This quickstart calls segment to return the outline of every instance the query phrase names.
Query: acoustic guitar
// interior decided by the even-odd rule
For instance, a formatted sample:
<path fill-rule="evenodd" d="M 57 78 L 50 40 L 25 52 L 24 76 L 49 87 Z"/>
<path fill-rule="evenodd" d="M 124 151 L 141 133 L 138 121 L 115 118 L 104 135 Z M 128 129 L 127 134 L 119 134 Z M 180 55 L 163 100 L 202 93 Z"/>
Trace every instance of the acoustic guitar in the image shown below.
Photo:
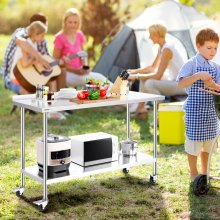
<path fill-rule="evenodd" d="M 55 77 L 61 74 L 61 70 L 59 66 L 58 65 L 61 59 L 57 60 L 55 60 L 51 57 L 47 55 L 43 55 L 42 57 L 49 62 L 49 63 L 52 69 L 48 70 L 43 69 L 41 65 L 36 65 L 34 64 L 27 67 L 23 67 L 20 60 L 18 62 L 14 68 L 13 71 L 16 78 L 22 87 L 26 89 L 28 92 L 33 93 L 37 90 L 36 89 L 37 84 L 44 85 L 45 85 L 51 80 Z M 69 56 L 68 57 L 69 59 L 73 59 L 77 57 L 79 57 L 83 58 L 87 57 L 87 53 L 85 51 L 81 51 L 77 53 Z"/>

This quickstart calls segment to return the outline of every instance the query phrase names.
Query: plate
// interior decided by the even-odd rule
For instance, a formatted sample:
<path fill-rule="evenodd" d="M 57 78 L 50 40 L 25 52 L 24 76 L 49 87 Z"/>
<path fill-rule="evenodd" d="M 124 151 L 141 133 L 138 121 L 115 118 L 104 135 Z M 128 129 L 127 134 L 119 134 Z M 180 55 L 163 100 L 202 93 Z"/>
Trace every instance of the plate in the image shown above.
<path fill-rule="evenodd" d="M 74 92 L 56 92 L 54 95 L 56 99 L 63 99 L 76 98 L 77 96 L 77 92 L 76 91 Z"/>
<path fill-rule="evenodd" d="M 63 88 L 61 89 L 60 89 L 59 93 L 75 93 L 76 91 L 76 89 L 72 88 Z"/>

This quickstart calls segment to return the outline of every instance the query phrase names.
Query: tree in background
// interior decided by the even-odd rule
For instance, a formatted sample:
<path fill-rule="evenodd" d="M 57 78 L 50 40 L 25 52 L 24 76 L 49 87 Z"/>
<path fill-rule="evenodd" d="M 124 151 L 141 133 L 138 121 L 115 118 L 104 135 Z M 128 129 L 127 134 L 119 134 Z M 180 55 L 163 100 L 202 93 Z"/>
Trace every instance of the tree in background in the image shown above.
<path fill-rule="evenodd" d="M 180 3 L 187 5 L 194 5 L 192 4 L 196 1 L 194 0 L 179 0 Z"/>
<path fill-rule="evenodd" d="M 83 5 L 81 9 L 82 19 L 82 30 L 86 35 L 89 42 L 88 47 L 86 48 L 90 58 L 95 62 L 98 58 L 97 53 L 100 54 L 102 50 L 101 45 L 103 41 L 110 32 L 114 36 L 118 30 L 114 27 L 119 27 L 121 15 L 119 14 L 127 15 L 129 11 L 129 6 L 122 12 L 119 10 L 120 6 L 120 0 L 87 0 Z M 110 41 L 111 37 L 108 40 Z"/>

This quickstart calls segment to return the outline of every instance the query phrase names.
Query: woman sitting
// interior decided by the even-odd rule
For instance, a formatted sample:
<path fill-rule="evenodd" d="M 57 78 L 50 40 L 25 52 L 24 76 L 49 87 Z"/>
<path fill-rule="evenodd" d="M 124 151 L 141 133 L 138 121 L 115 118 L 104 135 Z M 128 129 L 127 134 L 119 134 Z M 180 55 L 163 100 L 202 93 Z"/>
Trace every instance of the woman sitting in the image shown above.
<path fill-rule="evenodd" d="M 155 24 L 149 27 L 150 38 L 154 44 L 158 44 L 159 48 L 158 53 L 154 61 L 150 66 L 142 68 L 134 69 L 130 70 L 131 74 L 129 78 L 131 80 L 140 79 L 140 86 L 139 91 L 147 93 L 163 95 L 167 96 L 182 95 L 186 95 L 186 92 L 182 89 L 178 87 L 178 83 L 176 81 L 177 74 L 184 63 L 183 57 L 176 48 L 174 44 L 166 41 L 166 36 L 167 30 L 165 26 L 161 24 Z M 137 108 L 136 115 L 144 113 L 146 114 L 147 110 L 145 108 L 145 103 L 140 103 Z"/>
<path fill-rule="evenodd" d="M 55 59 L 59 59 L 63 57 L 65 60 L 66 73 L 62 73 L 66 75 L 66 82 L 67 86 L 71 86 L 75 87 L 84 85 L 87 77 L 92 78 L 104 81 L 106 81 L 106 77 L 100 73 L 90 72 L 87 68 L 83 68 L 84 65 L 87 65 L 86 59 L 78 57 L 73 59 L 68 62 L 67 61 L 66 57 L 72 54 L 75 54 L 83 50 L 83 46 L 86 41 L 86 39 L 83 33 L 80 29 L 81 22 L 80 19 L 80 15 L 78 10 L 74 8 L 71 8 L 66 11 L 64 15 L 63 20 L 62 30 L 56 34 L 54 42 L 54 48 L 53 55 Z"/>

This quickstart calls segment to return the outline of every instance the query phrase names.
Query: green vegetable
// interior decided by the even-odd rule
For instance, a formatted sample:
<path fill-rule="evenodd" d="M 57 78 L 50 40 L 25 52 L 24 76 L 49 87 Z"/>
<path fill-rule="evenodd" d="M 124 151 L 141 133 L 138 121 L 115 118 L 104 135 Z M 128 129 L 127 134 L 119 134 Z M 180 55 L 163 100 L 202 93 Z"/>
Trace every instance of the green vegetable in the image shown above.
<path fill-rule="evenodd" d="M 95 89 L 96 90 L 92 90 L 89 95 L 90 96 L 88 96 L 90 100 L 95 100 L 99 98 L 100 97 L 100 93 L 99 90 Z"/>
<path fill-rule="evenodd" d="M 101 80 L 96 79 L 91 77 L 87 78 L 86 79 L 86 84 L 93 82 L 92 83 L 92 84 L 101 85 L 103 84 L 103 81 Z"/>

